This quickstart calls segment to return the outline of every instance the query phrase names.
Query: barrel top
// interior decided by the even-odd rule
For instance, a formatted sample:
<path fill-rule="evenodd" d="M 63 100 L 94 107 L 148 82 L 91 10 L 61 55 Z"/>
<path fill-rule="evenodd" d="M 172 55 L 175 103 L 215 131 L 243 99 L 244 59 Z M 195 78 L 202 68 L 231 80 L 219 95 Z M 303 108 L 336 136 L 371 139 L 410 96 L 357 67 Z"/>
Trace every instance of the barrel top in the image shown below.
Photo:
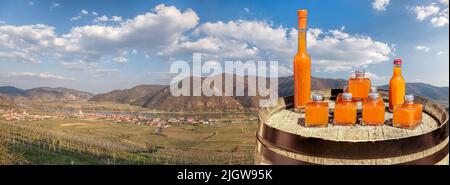
<path fill-rule="evenodd" d="M 305 114 L 294 112 L 292 108 L 288 105 L 293 103 L 291 102 L 281 102 L 281 105 L 272 109 L 275 110 L 265 116 L 264 122 L 267 126 L 289 133 L 299 135 L 303 137 L 318 138 L 334 141 L 361 142 L 397 139 L 420 135 L 430 132 L 438 128 L 441 124 L 435 117 L 425 112 L 422 113 L 423 121 L 419 126 L 412 130 L 408 129 L 397 128 L 386 124 L 382 126 L 366 126 L 358 123 L 356 126 L 339 126 L 331 124 L 324 128 L 316 128 L 312 127 L 308 128 L 301 124 Z M 335 102 L 333 100 L 327 99 L 329 102 L 330 109 L 334 109 Z M 392 113 L 386 112 L 385 115 L 387 122 L 392 118 Z M 328 91 L 319 91 L 326 96 L 325 97 L 329 98 L 332 94 Z M 381 94 L 385 96 L 386 92 Z"/>

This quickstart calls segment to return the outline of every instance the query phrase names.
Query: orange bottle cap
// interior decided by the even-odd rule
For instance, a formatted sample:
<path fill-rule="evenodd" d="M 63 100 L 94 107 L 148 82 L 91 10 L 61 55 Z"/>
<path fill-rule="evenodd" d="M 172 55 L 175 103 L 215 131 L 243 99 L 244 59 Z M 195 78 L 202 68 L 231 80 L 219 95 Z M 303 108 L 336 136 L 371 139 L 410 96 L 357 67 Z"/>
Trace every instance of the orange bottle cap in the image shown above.
<path fill-rule="evenodd" d="M 299 10 L 297 11 L 299 22 L 299 29 L 305 29 L 307 26 L 307 21 L 308 11 L 306 10 Z"/>

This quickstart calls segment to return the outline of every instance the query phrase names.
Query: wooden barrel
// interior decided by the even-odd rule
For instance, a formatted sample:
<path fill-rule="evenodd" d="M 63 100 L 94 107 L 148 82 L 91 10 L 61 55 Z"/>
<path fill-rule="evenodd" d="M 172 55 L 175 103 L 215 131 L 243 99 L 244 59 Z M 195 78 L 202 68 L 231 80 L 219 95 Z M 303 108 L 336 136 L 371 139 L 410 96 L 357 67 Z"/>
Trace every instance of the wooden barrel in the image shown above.
<path fill-rule="evenodd" d="M 415 101 L 424 104 L 422 124 L 413 130 L 396 128 L 389 125 L 393 114 L 386 112 L 386 124 L 382 126 L 365 126 L 361 124 L 354 126 L 339 126 L 330 124 L 325 128 L 306 128 L 301 124 L 304 119 L 304 114 L 293 112 L 293 96 L 279 99 L 276 106 L 260 109 L 259 114 L 259 119 L 257 135 L 257 145 L 255 153 L 255 164 L 306 165 L 322 164 L 327 165 L 355 165 L 359 164 L 374 165 L 403 164 L 449 164 L 449 129 L 448 122 L 449 114 L 441 105 L 425 98 L 416 96 Z M 320 91 L 329 99 L 331 111 L 334 107 L 334 98 L 339 90 Z M 388 92 L 382 91 L 383 100 L 387 101 Z"/>

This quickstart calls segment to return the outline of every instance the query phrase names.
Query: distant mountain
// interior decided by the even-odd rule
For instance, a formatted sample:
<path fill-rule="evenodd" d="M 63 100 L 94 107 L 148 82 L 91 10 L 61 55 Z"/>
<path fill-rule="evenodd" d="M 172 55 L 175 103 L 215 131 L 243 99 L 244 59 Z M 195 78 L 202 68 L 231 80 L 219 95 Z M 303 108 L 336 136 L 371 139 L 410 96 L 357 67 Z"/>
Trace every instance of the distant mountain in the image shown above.
<path fill-rule="evenodd" d="M 24 90 L 11 86 L 0 86 L 0 93 L 7 95 L 22 95 L 24 91 Z"/>
<path fill-rule="evenodd" d="M 158 93 L 154 94 L 150 94 L 138 100 L 132 104 L 154 109 L 170 111 L 181 111 L 185 110 L 194 111 L 221 110 L 221 111 L 234 110 L 244 108 L 237 100 L 232 97 L 224 96 L 224 94 L 221 96 L 173 96 L 170 91 L 170 87 L 166 86 L 163 90 Z M 193 92 L 200 88 L 199 86 L 194 86 L 194 81 L 198 82 L 202 82 L 205 78 L 190 77 L 191 82 L 190 85 L 191 89 L 190 93 L 193 94 Z"/>
<path fill-rule="evenodd" d="M 256 82 L 253 87 L 249 85 L 248 76 L 243 77 L 229 74 L 222 74 L 222 80 L 225 81 L 225 77 L 231 77 L 234 82 L 233 88 L 235 92 L 238 86 L 242 86 L 243 88 L 244 96 L 237 96 L 235 93 L 234 96 L 224 96 L 224 86 L 221 88 L 223 96 L 182 96 L 176 97 L 171 94 L 169 86 L 141 85 L 131 89 L 110 91 L 111 92 L 94 96 L 88 101 L 95 101 L 97 102 L 106 101 L 122 103 L 129 103 L 136 105 L 154 109 L 171 111 L 192 110 L 222 110 L 230 110 L 250 108 L 254 108 L 259 107 L 259 100 L 268 98 L 260 95 L 258 91 L 258 86 Z M 339 79 L 332 79 L 318 78 L 312 77 L 312 89 L 341 88 L 347 81 Z M 293 76 L 289 77 L 279 77 L 279 92 L 280 96 L 293 95 Z M 206 78 L 190 77 L 191 83 L 191 93 L 201 87 L 193 86 L 193 81 L 203 82 Z M 139 93 L 135 93 L 137 89 L 140 89 Z M 249 94 L 254 94 L 257 96 L 249 96 Z M 267 82 L 269 82 L 270 78 L 266 78 Z M 215 87 L 213 83 L 211 87 Z M 215 77 L 221 77 L 219 75 Z M 216 88 L 218 91 L 220 88 Z"/>
<path fill-rule="evenodd" d="M 96 95 L 89 99 L 89 101 L 102 102 L 115 102 L 129 104 L 133 103 L 146 96 L 149 97 L 153 96 L 158 93 L 166 87 L 168 87 L 164 85 L 140 85 L 130 89 L 120 90 L 115 90 L 108 93 L 100 94 Z"/>
<path fill-rule="evenodd" d="M 437 101 L 449 102 L 449 87 L 437 87 L 429 84 L 421 83 L 406 83 L 406 89 L 407 93 L 409 93 L 422 96 Z M 389 89 L 389 85 L 384 85 L 379 87 L 380 89 L 384 89 L 388 90 Z"/>
<path fill-rule="evenodd" d="M 222 90 L 223 96 L 182 96 L 176 97 L 171 94 L 169 86 L 165 85 L 140 85 L 129 89 L 119 90 L 115 90 L 108 93 L 100 94 L 94 96 L 90 93 L 64 88 L 54 88 L 44 87 L 24 90 L 9 86 L 0 87 L 0 105 L 8 105 L 12 102 L 16 103 L 32 101 L 33 102 L 75 101 L 81 101 L 88 100 L 94 102 L 114 102 L 135 105 L 159 110 L 176 111 L 190 110 L 191 111 L 202 111 L 206 110 L 221 111 L 251 108 L 257 108 L 259 105 L 259 100 L 268 98 L 260 95 L 256 83 L 250 85 L 248 81 L 249 77 L 235 76 L 237 75 L 221 74 L 224 82 L 226 77 L 231 77 L 235 83 L 233 85 L 234 90 L 242 84 L 245 96 L 224 96 L 224 86 L 221 88 L 216 87 L 212 84 L 216 91 Z M 447 105 L 449 100 L 449 87 L 436 87 L 428 84 L 420 83 L 407 83 L 407 92 L 426 97 Z M 343 79 L 338 79 L 320 78 L 312 77 L 312 90 L 325 89 L 341 88 L 348 82 Z M 281 77 L 278 79 L 279 85 L 279 96 L 288 96 L 293 94 L 293 76 Z M 190 77 L 191 83 L 191 95 L 194 88 L 199 90 L 200 86 L 194 86 L 192 81 L 204 82 L 205 78 Z M 379 86 L 380 89 L 388 89 L 388 85 Z M 255 96 L 249 96 L 249 92 L 257 95 Z M 254 84 L 256 88 L 251 88 Z"/>
<path fill-rule="evenodd" d="M 5 97 L 16 103 L 30 102 L 53 102 L 76 101 L 84 101 L 89 99 L 94 95 L 91 93 L 85 92 L 71 89 L 58 87 L 59 88 L 42 87 L 24 90 L 9 86 L 0 87 L 0 93 Z"/>
<path fill-rule="evenodd" d="M 202 96 L 184 96 L 176 97 L 171 95 L 169 86 L 153 85 L 143 85 L 132 88 L 133 89 L 115 91 L 95 96 L 89 101 L 109 101 L 123 103 L 129 103 L 136 105 L 154 109 L 171 111 L 194 110 L 229 110 L 251 108 L 255 108 L 259 106 L 259 100 L 266 97 L 261 96 L 257 90 L 257 83 L 255 83 L 255 88 L 251 88 L 248 81 L 248 77 L 239 76 L 227 74 L 222 74 L 222 79 L 224 82 L 226 76 L 231 77 L 235 83 L 233 87 L 234 91 L 241 84 L 244 88 L 244 96 L 214 96 L 210 97 Z M 436 87 L 428 84 L 418 83 L 407 83 L 407 92 L 430 98 L 448 105 L 448 87 Z M 343 79 L 336 79 L 311 77 L 312 90 L 326 89 L 341 88 L 347 84 L 347 81 Z M 281 77 L 278 79 L 279 85 L 279 96 L 288 96 L 293 94 L 293 76 Z M 191 94 L 194 89 L 201 88 L 193 86 L 193 81 L 204 81 L 204 78 L 190 77 L 191 83 Z M 381 89 L 388 89 L 388 86 L 380 86 Z M 249 96 L 249 92 L 257 95 L 255 96 Z M 222 94 L 224 94 L 224 86 L 222 86 Z M 214 87 L 214 83 L 210 86 Z M 220 88 L 216 88 L 218 91 Z"/>
<path fill-rule="evenodd" d="M 323 78 L 312 77 L 311 80 L 311 89 L 313 90 L 328 89 L 332 89 L 343 88 L 343 86 L 347 85 L 347 81 L 343 79 L 339 79 Z M 279 96 L 286 96 L 293 95 L 294 91 L 294 81 L 293 76 L 289 76 L 287 77 L 280 77 L 279 80 Z"/>

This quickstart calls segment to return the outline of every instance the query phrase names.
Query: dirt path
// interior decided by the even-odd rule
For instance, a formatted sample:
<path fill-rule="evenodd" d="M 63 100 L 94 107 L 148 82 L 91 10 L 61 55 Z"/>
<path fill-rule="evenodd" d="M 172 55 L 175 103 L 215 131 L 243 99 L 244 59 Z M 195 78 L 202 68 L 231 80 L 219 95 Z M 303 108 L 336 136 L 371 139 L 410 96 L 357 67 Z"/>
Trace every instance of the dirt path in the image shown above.
<path fill-rule="evenodd" d="M 219 134 L 217 133 L 219 132 L 216 132 L 212 134 L 211 135 L 206 137 L 201 140 L 204 141 L 205 141 Z"/>

